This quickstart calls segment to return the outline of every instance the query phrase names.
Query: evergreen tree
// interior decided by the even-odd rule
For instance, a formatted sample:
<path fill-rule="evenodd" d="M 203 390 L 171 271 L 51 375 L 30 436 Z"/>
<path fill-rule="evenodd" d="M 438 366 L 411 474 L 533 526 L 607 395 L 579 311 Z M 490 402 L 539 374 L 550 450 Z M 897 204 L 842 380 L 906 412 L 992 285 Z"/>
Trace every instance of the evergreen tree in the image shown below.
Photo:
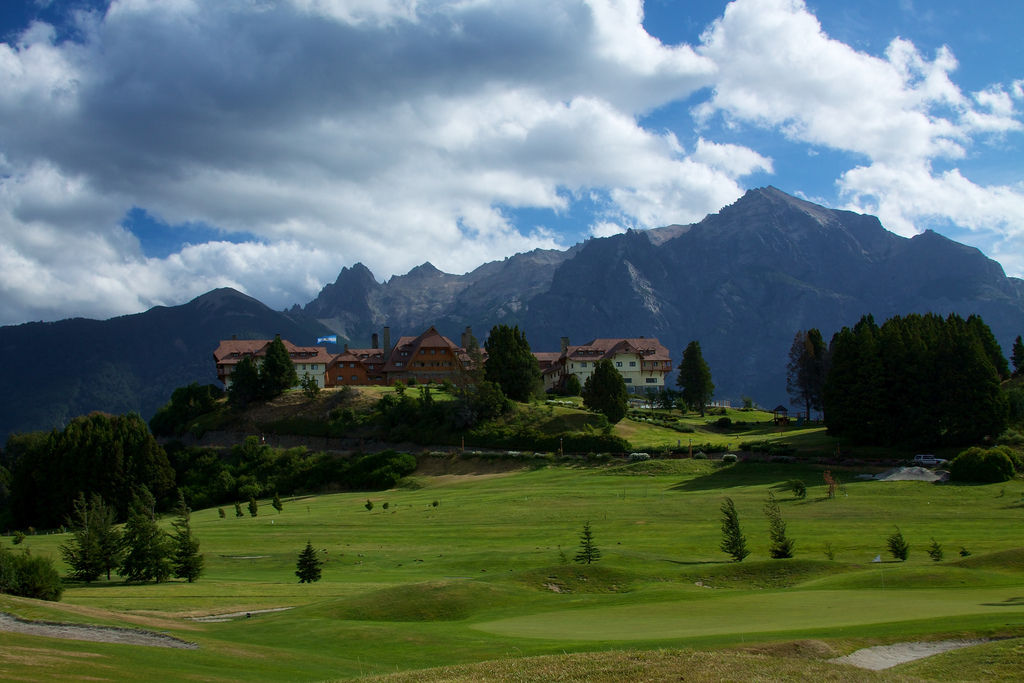
<path fill-rule="evenodd" d="M 484 368 L 484 380 L 496 383 L 506 397 L 519 402 L 527 402 L 541 384 L 541 372 L 524 333 L 519 330 L 518 326 L 511 328 L 506 325 L 496 325 L 491 330 L 485 345 L 487 359 Z"/>
<path fill-rule="evenodd" d="M 966 323 L 971 332 L 979 341 L 985 354 L 992 364 L 997 373 L 1000 380 L 1008 379 L 1011 375 L 1009 363 L 1004 355 L 1000 346 L 990 328 L 978 314 L 972 314 L 967 318 Z"/>
<path fill-rule="evenodd" d="M 681 391 L 680 396 L 685 405 L 692 411 L 699 411 L 701 417 L 705 417 L 705 408 L 715 393 L 710 368 L 703 358 L 700 343 L 696 341 L 691 341 L 684 351 L 676 382 Z"/>
<path fill-rule="evenodd" d="M 256 517 L 258 513 L 258 504 L 255 497 L 250 497 L 248 508 L 249 512 L 252 517 Z"/>
<path fill-rule="evenodd" d="M 601 552 L 594 542 L 593 536 L 590 526 L 589 520 L 583 527 L 580 537 L 580 549 L 577 553 L 574 559 L 577 564 L 590 564 L 598 561 L 601 557 Z"/>
<path fill-rule="evenodd" d="M 786 525 L 782 518 L 779 505 L 772 492 L 769 492 L 767 501 L 764 506 L 764 512 L 769 522 L 770 556 L 774 559 L 782 559 L 793 558 L 794 541 L 786 537 Z"/>
<path fill-rule="evenodd" d="M 172 559 L 173 575 L 177 578 L 185 578 L 190 584 L 198 579 L 203 572 L 204 564 L 204 556 L 199 553 L 200 542 L 193 536 L 190 525 L 190 508 L 185 504 L 184 495 L 179 490 L 179 497 L 176 509 L 177 518 L 172 524 L 174 531 L 172 535 L 174 550 Z"/>
<path fill-rule="evenodd" d="M 304 550 L 300 552 L 297 563 L 297 569 L 295 573 L 298 578 L 300 583 L 312 583 L 320 580 L 322 573 L 322 567 L 323 561 L 318 558 L 315 550 L 312 546 L 310 541 L 308 541 Z"/>
<path fill-rule="evenodd" d="M 628 395 L 625 383 L 622 377 L 608 358 L 596 362 L 593 374 L 587 378 L 582 391 L 583 404 L 586 408 L 602 413 L 613 424 L 617 423 L 623 419 L 628 411 Z"/>
<path fill-rule="evenodd" d="M 896 526 L 894 531 L 886 540 L 887 547 L 891 555 L 896 559 L 902 561 L 906 561 L 909 553 L 910 546 L 905 540 L 898 526 Z"/>
<path fill-rule="evenodd" d="M 73 539 L 60 547 L 62 558 L 72 568 L 71 577 L 88 583 L 98 578 L 105 572 L 110 580 L 111 571 L 119 565 L 121 552 L 121 534 L 115 525 L 114 510 L 105 505 L 100 495 L 93 494 L 87 505 L 84 493 L 80 493 L 74 502 L 74 515 L 67 520 L 67 525 L 72 529 Z"/>
<path fill-rule="evenodd" d="M 233 505 L 235 505 L 235 510 L 236 518 L 240 518 L 244 516 L 241 506 L 239 502 L 237 502 Z"/>
<path fill-rule="evenodd" d="M 228 389 L 228 403 L 235 408 L 244 409 L 251 403 L 259 399 L 263 394 L 259 368 L 251 357 L 247 356 L 239 360 L 230 376 L 230 385 Z"/>
<path fill-rule="evenodd" d="M 827 348 L 819 331 L 813 328 L 809 330 L 797 332 L 790 350 L 787 368 L 787 390 L 793 403 L 804 405 L 809 420 L 812 409 L 822 411 Z"/>
<path fill-rule="evenodd" d="M 272 507 L 280 513 L 283 511 L 283 505 L 280 498 L 279 494 L 275 491 L 272 503 Z"/>
<path fill-rule="evenodd" d="M 161 582 L 170 577 L 172 569 L 171 562 L 173 547 L 167 534 L 160 529 L 150 508 L 143 499 L 136 498 L 125 525 L 122 542 L 124 553 L 118 573 L 130 582 L 152 581 Z"/>
<path fill-rule="evenodd" d="M 71 567 L 70 578 L 90 583 L 102 575 L 101 552 L 98 539 L 95 533 L 95 525 L 91 518 L 92 509 L 86 502 L 84 493 L 79 493 L 73 504 L 74 514 L 67 521 L 67 526 L 72 529 L 72 539 L 59 547 L 62 558 Z"/>
<path fill-rule="evenodd" d="M 1021 335 L 1018 335 L 1014 341 L 1011 352 L 1011 361 L 1014 369 L 1013 374 L 1014 377 L 1020 376 L 1024 371 L 1024 342 Z"/>
<path fill-rule="evenodd" d="M 289 389 L 299 384 L 299 379 L 289 353 L 279 334 L 268 346 L 260 370 L 260 382 L 262 390 L 262 398 L 270 399 L 280 395 Z"/>
<path fill-rule="evenodd" d="M 570 374 L 566 380 L 565 385 L 565 391 L 570 396 L 580 396 L 582 389 L 579 379 L 576 375 Z"/>
<path fill-rule="evenodd" d="M 750 552 L 746 547 L 746 540 L 741 530 L 737 511 L 731 498 L 726 497 L 721 506 L 722 538 L 720 549 L 731 556 L 735 562 L 741 562 Z"/>

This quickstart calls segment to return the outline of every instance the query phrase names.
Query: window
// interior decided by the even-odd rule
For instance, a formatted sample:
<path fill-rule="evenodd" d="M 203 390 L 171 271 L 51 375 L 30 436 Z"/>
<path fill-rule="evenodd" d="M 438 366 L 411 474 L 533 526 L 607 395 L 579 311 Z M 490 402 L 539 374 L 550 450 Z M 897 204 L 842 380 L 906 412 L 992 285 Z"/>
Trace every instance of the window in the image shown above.
<path fill-rule="evenodd" d="M 657 382 L 657 378 L 653 377 L 649 377 L 645 379 L 645 382 L 649 384 L 656 384 Z"/>
<path fill-rule="evenodd" d="M 355 368 L 356 366 L 356 364 L 354 363 L 350 363 L 349 366 L 351 368 Z"/>
<path fill-rule="evenodd" d="M 306 365 L 302 365 L 301 368 L 302 370 L 306 370 Z"/>
<path fill-rule="evenodd" d="M 632 382 L 632 378 L 626 377 L 628 378 L 624 378 L 624 382 L 627 384 L 631 384 Z"/>
<path fill-rule="evenodd" d="M 318 364 L 313 364 L 311 367 L 312 370 L 318 370 Z"/>
<path fill-rule="evenodd" d="M 653 367 L 657 367 L 659 366 L 659 362 L 657 361 L 652 361 L 652 365 Z"/>
<path fill-rule="evenodd" d="M 357 375 L 352 375 L 351 377 L 351 381 L 356 382 L 354 381 L 358 381 L 358 379 Z"/>
<path fill-rule="evenodd" d="M 419 355 L 425 355 L 425 353 L 426 353 L 424 349 L 420 349 L 419 353 L 421 354 Z"/>
<path fill-rule="evenodd" d="M 440 353 L 443 355 L 447 354 L 446 353 L 446 349 L 441 349 Z"/>
<path fill-rule="evenodd" d="M 621 361 L 616 361 L 615 364 L 616 367 L 622 367 L 622 365 L 623 365 Z"/>
<path fill-rule="evenodd" d="M 396 366 L 400 367 L 404 366 L 404 363 L 400 361 L 398 361 L 397 363 L 396 361 Z"/>
<path fill-rule="evenodd" d="M 435 350 L 433 349 L 431 349 L 430 352 L 431 355 L 434 355 L 435 354 Z"/>
<path fill-rule="evenodd" d="M 582 362 L 581 364 L 581 368 L 586 368 L 588 365 L 588 363 L 586 362 Z"/>
<path fill-rule="evenodd" d="M 634 361 L 630 361 L 629 364 L 630 367 L 636 367 L 636 362 Z"/>

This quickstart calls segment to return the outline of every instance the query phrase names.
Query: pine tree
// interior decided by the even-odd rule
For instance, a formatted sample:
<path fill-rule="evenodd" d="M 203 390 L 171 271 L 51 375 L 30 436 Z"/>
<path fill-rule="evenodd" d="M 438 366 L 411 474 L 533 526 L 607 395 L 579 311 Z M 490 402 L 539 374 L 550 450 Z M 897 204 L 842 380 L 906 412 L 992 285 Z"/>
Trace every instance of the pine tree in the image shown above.
<path fill-rule="evenodd" d="M 1024 371 L 1024 342 L 1021 335 L 1018 335 L 1013 343 L 1011 351 L 1011 361 L 1014 369 L 1013 374 L 1014 377 L 1020 376 Z"/>
<path fill-rule="evenodd" d="M 786 524 L 782 519 L 779 505 L 772 492 L 769 492 L 767 501 L 764 506 L 764 512 L 769 521 L 770 555 L 773 559 L 784 559 L 793 558 L 794 541 L 786 537 Z"/>
<path fill-rule="evenodd" d="M 125 551 L 118 573 L 130 582 L 153 581 L 162 582 L 171 576 L 171 558 L 173 550 L 169 537 L 158 526 L 154 515 L 146 502 L 137 497 L 133 505 L 124 528 L 122 544 Z"/>
<path fill-rule="evenodd" d="M 283 505 L 280 498 L 278 493 L 275 491 L 272 503 L 272 507 L 280 513 L 283 511 Z"/>
<path fill-rule="evenodd" d="M 906 561 L 909 553 L 910 546 L 905 540 L 898 526 L 896 526 L 894 531 L 886 540 L 887 547 L 891 555 L 896 559 L 902 561 Z"/>
<path fill-rule="evenodd" d="M 676 382 L 681 391 L 680 396 L 685 405 L 692 411 L 699 411 L 701 417 L 705 417 L 705 408 L 714 395 L 714 386 L 710 369 L 708 365 L 703 358 L 700 343 L 696 341 L 691 341 L 684 351 Z"/>
<path fill-rule="evenodd" d="M 299 379 L 290 355 L 281 338 L 278 334 L 268 346 L 260 370 L 260 376 L 262 391 L 262 398 L 270 399 L 280 395 L 285 391 L 299 384 Z"/>
<path fill-rule="evenodd" d="M 251 497 L 249 502 L 248 507 L 249 512 L 252 517 L 256 517 L 258 513 L 258 504 L 255 497 Z"/>
<path fill-rule="evenodd" d="M 623 419 L 628 411 L 628 395 L 625 383 L 622 377 L 608 358 L 596 362 L 593 374 L 587 378 L 582 391 L 583 403 L 586 408 L 602 413 L 613 425 Z"/>
<path fill-rule="evenodd" d="M 259 368 L 250 356 L 245 356 L 235 366 L 230 376 L 230 385 L 228 389 L 228 403 L 232 406 L 243 410 L 251 403 L 259 399 L 263 394 Z"/>
<path fill-rule="evenodd" d="M 67 520 L 68 527 L 72 529 L 72 539 L 66 544 L 60 545 L 61 556 L 71 569 L 70 578 L 88 583 L 100 577 L 102 573 L 101 551 L 92 516 L 94 510 L 86 502 L 84 493 L 79 493 L 73 504 L 74 515 Z"/>
<path fill-rule="evenodd" d="M 731 556 L 735 562 L 741 562 L 750 552 L 746 547 L 746 540 L 741 530 L 737 511 L 731 498 L 726 497 L 721 505 L 722 523 L 722 532 L 723 536 L 720 549 Z"/>
<path fill-rule="evenodd" d="M 484 366 L 484 380 L 496 383 L 506 397 L 519 402 L 527 402 L 541 384 L 541 374 L 538 363 L 524 334 L 518 327 L 511 328 L 506 325 L 496 325 L 491 330 L 485 344 L 487 360 Z"/>
<path fill-rule="evenodd" d="M 579 564 L 590 564 L 599 560 L 602 554 L 594 542 L 589 520 L 583 527 L 580 537 L 580 549 L 575 556 L 574 561 Z"/>
<path fill-rule="evenodd" d="M 295 573 L 298 578 L 300 583 L 312 583 L 320 580 L 322 573 L 322 567 L 323 561 L 318 558 L 315 550 L 312 546 L 310 541 L 308 541 L 304 550 L 300 552 L 297 563 L 297 569 Z"/>
<path fill-rule="evenodd" d="M 190 525 L 190 518 L 191 510 L 185 503 L 183 493 L 179 490 L 179 500 L 176 508 L 177 520 L 171 524 L 175 531 L 172 535 L 174 550 L 172 562 L 173 574 L 176 578 L 185 578 L 190 584 L 198 579 L 203 572 L 204 564 L 204 556 L 199 553 L 200 542 L 193 536 Z"/>
<path fill-rule="evenodd" d="M 241 505 L 239 502 L 234 503 L 235 509 L 236 518 L 240 518 L 244 516 L 244 514 L 242 510 Z"/>

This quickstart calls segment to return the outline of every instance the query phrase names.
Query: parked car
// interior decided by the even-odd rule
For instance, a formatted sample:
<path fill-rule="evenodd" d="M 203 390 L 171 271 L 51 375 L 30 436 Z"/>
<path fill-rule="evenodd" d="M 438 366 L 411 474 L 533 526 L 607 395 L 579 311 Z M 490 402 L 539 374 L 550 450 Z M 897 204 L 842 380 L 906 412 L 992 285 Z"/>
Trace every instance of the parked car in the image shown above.
<path fill-rule="evenodd" d="M 914 466 L 931 467 L 937 466 L 948 462 L 945 460 L 932 455 L 922 454 L 914 457 L 913 462 Z"/>

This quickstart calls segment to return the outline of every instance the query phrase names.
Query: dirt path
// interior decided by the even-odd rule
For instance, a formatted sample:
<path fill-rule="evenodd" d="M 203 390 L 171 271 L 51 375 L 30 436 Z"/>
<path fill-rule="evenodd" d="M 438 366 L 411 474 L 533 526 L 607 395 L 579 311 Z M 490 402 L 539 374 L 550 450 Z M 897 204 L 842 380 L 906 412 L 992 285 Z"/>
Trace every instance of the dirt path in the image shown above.
<path fill-rule="evenodd" d="M 4 613 L 0 613 L 0 630 L 34 636 L 99 642 L 185 649 L 198 649 L 198 645 L 168 635 L 136 629 L 39 621 L 29 621 Z"/>
<path fill-rule="evenodd" d="M 192 617 L 187 617 L 194 621 L 208 623 L 214 623 L 230 621 L 233 619 L 243 617 L 250 617 L 254 614 L 259 614 L 283 611 L 293 609 L 291 606 L 274 608 L 240 611 L 230 613 Z"/>
<path fill-rule="evenodd" d="M 901 664 L 956 649 L 987 643 L 990 639 L 975 639 L 973 640 L 957 640 L 897 643 L 891 645 L 871 647 L 859 650 L 845 656 L 830 660 L 832 662 L 852 665 L 860 668 L 872 670 L 882 670 Z"/>

